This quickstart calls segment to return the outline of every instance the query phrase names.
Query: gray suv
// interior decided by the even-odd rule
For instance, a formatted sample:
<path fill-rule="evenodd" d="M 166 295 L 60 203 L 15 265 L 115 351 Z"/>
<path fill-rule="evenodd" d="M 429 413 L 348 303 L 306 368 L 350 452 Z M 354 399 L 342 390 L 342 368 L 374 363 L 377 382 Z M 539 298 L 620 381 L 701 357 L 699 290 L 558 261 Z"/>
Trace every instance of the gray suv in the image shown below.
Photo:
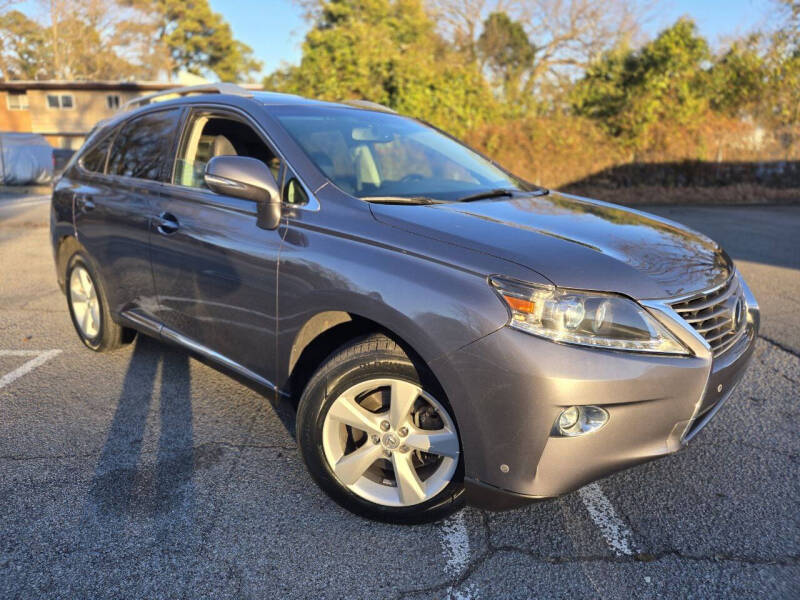
<path fill-rule="evenodd" d="M 76 331 L 87 348 L 105 352 L 132 340 L 137 331 L 177 344 L 297 405 L 296 438 L 311 476 L 336 502 L 361 515 L 396 523 L 438 519 L 466 503 L 498 510 L 564 494 L 614 471 L 677 451 L 697 434 L 730 396 L 750 358 L 759 325 L 759 306 L 728 255 L 713 241 L 680 225 L 633 210 L 542 189 L 526 182 L 435 128 L 368 102 L 336 104 L 221 85 L 182 89 L 142 99 L 96 129 L 53 188 L 51 230 L 57 273 Z"/>

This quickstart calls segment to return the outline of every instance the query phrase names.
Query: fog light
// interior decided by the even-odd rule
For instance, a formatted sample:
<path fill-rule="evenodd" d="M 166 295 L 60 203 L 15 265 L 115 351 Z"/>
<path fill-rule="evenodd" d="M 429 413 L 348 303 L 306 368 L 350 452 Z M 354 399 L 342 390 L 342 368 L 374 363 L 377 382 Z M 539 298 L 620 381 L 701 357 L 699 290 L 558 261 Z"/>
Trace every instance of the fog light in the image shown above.
<path fill-rule="evenodd" d="M 568 431 L 578 424 L 581 412 L 578 407 L 574 406 L 566 409 L 562 412 L 558 420 L 558 426 L 561 431 Z"/>
<path fill-rule="evenodd" d="M 563 410 L 554 425 L 553 435 L 573 437 L 590 433 L 599 429 L 607 422 L 609 417 L 607 411 L 599 407 L 593 406 L 572 406 Z"/>

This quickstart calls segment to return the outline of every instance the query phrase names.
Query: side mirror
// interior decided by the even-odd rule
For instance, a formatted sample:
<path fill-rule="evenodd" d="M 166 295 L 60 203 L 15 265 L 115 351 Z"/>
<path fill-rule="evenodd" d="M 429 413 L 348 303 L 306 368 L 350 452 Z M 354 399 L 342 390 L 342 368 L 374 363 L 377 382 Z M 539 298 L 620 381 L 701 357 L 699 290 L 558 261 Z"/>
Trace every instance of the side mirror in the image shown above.
<path fill-rule="evenodd" d="M 257 203 L 257 225 L 262 228 L 270 230 L 275 229 L 279 225 L 281 213 L 281 201 L 278 186 L 270 170 L 264 162 L 250 157 L 224 155 L 213 157 L 206 165 L 204 176 L 205 182 L 209 189 L 216 193 L 254 201 Z"/>

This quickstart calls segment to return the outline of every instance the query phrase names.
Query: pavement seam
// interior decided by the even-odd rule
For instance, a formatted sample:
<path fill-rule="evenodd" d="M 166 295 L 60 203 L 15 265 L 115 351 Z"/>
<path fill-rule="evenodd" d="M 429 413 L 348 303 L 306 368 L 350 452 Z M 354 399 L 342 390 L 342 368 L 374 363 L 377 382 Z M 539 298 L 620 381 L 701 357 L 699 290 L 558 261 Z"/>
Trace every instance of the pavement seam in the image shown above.
<path fill-rule="evenodd" d="M 788 353 L 799 359 L 800 359 L 800 352 L 797 351 L 777 341 L 762 334 L 759 334 L 759 338 L 778 348 L 783 351 Z"/>
<path fill-rule="evenodd" d="M 656 563 L 669 558 L 690 562 L 723 563 L 733 563 L 764 566 L 790 567 L 800 565 L 800 556 L 791 556 L 769 559 L 754 557 L 716 554 L 708 556 L 686 554 L 678 550 L 669 550 L 654 554 L 642 554 L 630 556 L 592 555 L 569 557 L 548 556 L 539 554 L 526 549 L 514 546 L 499 546 L 492 547 L 475 557 L 457 580 L 428 587 L 402 590 L 396 598 L 401 599 L 407 595 L 431 593 L 453 589 L 465 583 L 480 566 L 497 554 L 520 554 L 539 562 L 553 565 L 570 564 L 610 564 Z"/>

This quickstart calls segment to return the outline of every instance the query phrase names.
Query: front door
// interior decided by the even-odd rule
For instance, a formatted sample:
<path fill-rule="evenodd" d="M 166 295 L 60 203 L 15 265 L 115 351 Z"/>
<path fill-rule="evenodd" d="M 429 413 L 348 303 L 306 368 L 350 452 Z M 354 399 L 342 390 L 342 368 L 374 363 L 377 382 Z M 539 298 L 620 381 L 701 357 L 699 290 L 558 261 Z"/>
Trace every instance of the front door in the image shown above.
<path fill-rule="evenodd" d="M 215 110 L 195 109 L 190 115 L 184 130 L 171 180 L 154 204 L 150 229 L 151 260 L 158 301 L 158 319 L 165 327 L 164 336 L 181 336 L 183 341 L 199 345 L 201 350 L 210 350 L 269 381 L 274 378 L 276 288 L 278 254 L 281 242 L 278 230 L 268 231 L 257 227 L 255 202 L 216 194 L 206 188 L 203 178 L 205 164 L 214 156 L 225 155 L 247 156 L 264 161 L 278 177 L 280 162 L 250 122 L 236 114 Z"/>

